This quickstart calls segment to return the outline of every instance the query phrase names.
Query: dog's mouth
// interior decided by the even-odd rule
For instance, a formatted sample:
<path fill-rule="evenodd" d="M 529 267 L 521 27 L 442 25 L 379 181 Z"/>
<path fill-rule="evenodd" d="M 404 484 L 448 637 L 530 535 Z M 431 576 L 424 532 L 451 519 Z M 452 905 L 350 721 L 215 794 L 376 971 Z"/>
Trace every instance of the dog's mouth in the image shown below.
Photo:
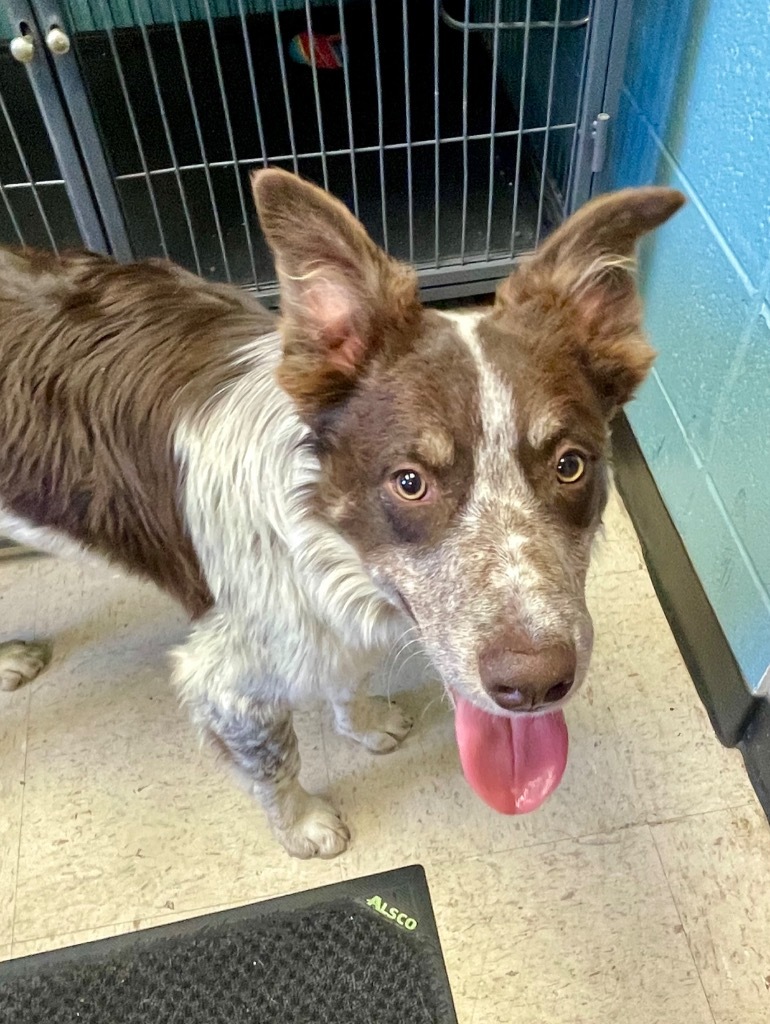
<path fill-rule="evenodd" d="M 536 810 L 558 786 L 565 771 L 568 753 L 568 730 L 561 706 L 549 712 L 520 711 L 496 714 L 479 707 L 452 687 L 448 687 L 455 707 L 455 728 L 461 763 L 466 779 L 478 796 L 494 809 L 503 814 L 523 814 Z M 409 602 L 400 590 L 394 588 L 394 594 L 403 611 L 417 625 L 417 620 Z"/>
<path fill-rule="evenodd" d="M 466 779 L 478 795 L 492 808 L 503 814 L 523 814 L 537 809 L 558 786 L 566 767 L 568 751 L 568 732 L 563 712 L 559 709 L 546 713 L 535 714 L 522 712 L 505 715 L 488 713 L 454 690 L 456 735 L 461 762 Z"/>

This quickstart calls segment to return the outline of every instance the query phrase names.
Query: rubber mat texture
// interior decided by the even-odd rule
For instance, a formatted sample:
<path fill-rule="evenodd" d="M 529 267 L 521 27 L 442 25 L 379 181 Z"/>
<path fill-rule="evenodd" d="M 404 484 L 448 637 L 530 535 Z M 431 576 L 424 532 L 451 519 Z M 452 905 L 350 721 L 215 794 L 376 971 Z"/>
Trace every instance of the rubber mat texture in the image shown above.
<path fill-rule="evenodd" d="M 27 1024 L 244 1024 L 441 1024 L 444 1020 L 432 962 L 426 950 L 393 925 L 375 917 L 350 899 L 323 907 L 204 928 L 186 935 L 141 942 L 141 932 L 135 945 L 100 955 L 76 956 L 34 976 L 5 979 L 0 987 L 0 1019 Z"/>

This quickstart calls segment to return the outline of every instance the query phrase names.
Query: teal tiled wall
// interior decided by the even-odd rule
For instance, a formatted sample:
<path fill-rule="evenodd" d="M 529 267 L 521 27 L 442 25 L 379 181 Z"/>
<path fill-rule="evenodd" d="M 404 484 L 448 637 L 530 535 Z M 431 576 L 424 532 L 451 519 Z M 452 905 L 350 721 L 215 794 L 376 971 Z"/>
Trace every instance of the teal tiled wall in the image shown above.
<path fill-rule="evenodd" d="M 757 692 L 770 687 L 770 296 L 770 7 L 765 0 L 682 0 L 674 4 L 637 0 L 621 105 L 611 147 L 615 186 L 658 180 L 681 188 L 691 199 L 687 207 L 652 239 L 644 251 L 641 270 L 649 333 L 660 354 L 654 374 L 628 413 L 659 487 L 750 687 Z"/>

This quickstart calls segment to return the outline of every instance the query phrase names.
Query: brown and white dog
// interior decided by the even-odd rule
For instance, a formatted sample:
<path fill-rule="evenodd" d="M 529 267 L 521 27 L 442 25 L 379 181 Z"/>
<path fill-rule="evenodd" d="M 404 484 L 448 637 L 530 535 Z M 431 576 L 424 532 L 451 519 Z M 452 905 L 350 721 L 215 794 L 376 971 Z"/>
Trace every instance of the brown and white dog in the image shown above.
<path fill-rule="evenodd" d="M 415 274 L 380 251 L 342 204 L 311 184 L 272 168 L 254 175 L 253 185 L 262 228 L 274 253 L 283 295 L 280 321 L 242 290 L 206 282 L 163 261 L 124 266 L 98 255 L 0 252 L 0 532 L 52 553 L 95 553 L 158 583 L 182 603 L 196 622 L 188 642 L 175 654 L 174 681 L 198 728 L 223 752 L 261 802 L 280 841 L 294 856 L 334 856 L 345 849 L 350 835 L 332 806 L 302 789 L 291 705 L 312 693 L 330 698 L 338 730 L 380 753 L 396 748 L 411 725 L 394 703 L 366 695 L 364 682 L 384 652 L 416 632 L 453 697 L 463 767 L 482 797 L 502 811 L 529 810 L 558 783 L 566 758 L 566 733 L 560 707 L 585 677 L 593 638 L 583 589 L 590 553 L 607 495 L 608 422 L 644 379 L 654 354 L 643 338 L 632 266 L 636 241 L 677 211 L 684 197 L 666 187 L 624 191 L 592 201 L 562 226 L 498 291 L 494 307 L 472 312 L 443 313 L 420 305 Z M 35 676 L 45 663 L 44 648 L 16 641 L 0 645 L 0 680 L 7 689 Z"/>

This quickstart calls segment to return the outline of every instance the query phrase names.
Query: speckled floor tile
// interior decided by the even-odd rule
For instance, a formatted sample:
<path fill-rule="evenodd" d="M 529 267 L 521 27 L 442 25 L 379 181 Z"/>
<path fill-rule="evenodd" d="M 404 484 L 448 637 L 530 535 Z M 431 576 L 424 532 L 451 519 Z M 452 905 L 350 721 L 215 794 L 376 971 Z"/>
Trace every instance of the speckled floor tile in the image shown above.
<path fill-rule="evenodd" d="M 333 863 L 301 864 L 280 853 L 258 809 L 206 751 L 199 751 L 184 712 L 178 707 L 167 682 L 166 646 L 184 636 L 184 624 L 174 606 L 151 587 L 97 572 L 48 563 L 45 591 L 63 628 L 55 631 L 61 646 L 54 665 L 30 690 L 32 697 L 28 742 L 24 819 L 21 839 L 14 941 L 103 926 L 111 921 L 150 917 L 167 909 L 205 906 L 337 881 L 340 869 Z M 327 776 L 318 729 L 307 715 L 298 717 L 308 784 L 323 790 Z"/>
<path fill-rule="evenodd" d="M 754 803 L 740 810 L 698 815 L 652 828 L 655 842 L 715 1019 L 716 1024 L 766 1024 L 770 1019 L 770 828 L 760 809 Z"/>
<path fill-rule="evenodd" d="M 524 818 L 507 818 L 492 813 L 469 791 L 460 771 L 451 712 L 428 668 L 416 658 L 405 670 L 385 672 L 377 688 L 402 698 L 416 716 L 415 730 L 401 750 L 384 758 L 373 756 L 333 733 L 328 712 L 308 710 L 298 716 L 305 784 L 314 791 L 331 791 L 352 826 L 354 847 L 336 862 L 300 862 L 289 859 L 270 836 L 260 812 L 205 751 L 201 752 L 169 688 L 165 649 L 185 634 L 181 612 L 153 589 L 112 572 L 45 561 L 0 564 L 0 610 L 3 635 L 53 636 L 56 659 L 43 677 L 16 694 L 0 695 L 0 956 L 28 954 L 417 861 L 426 865 L 461 1024 L 753 1024 L 770 1019 L 763 1002 L 770 909 L 761 902 L 770 888 L 769 827 L 758 811 L 738 753 L 720 748 L 687 674 L 641 561 L 639 546 L 621 502 L 611 498 L 605 537 L 590 576 L 589 597 L 598 636 L 588 683 L 568 708 L 571 756 L 563 783 L 541 810 Z"/>
<path fill-rule="evenodd" d="M 752 793 L 739 752 L 721 747 L 695 690 L 646 572 L 597 577 L 589 587 L 589 603 L 594 616 L 596 643 L 588 686 L 576 699 L 591 702 L 598 721 L 608 714 L 615 724 L 613 732 L 618 736 L 617 756 L 630 774 L 630 782 L 619 782 L 635 808 L 634 820 L 652 821 L 742 804 Z"/>
<path fill-rule="evenodd" d="M 473 1003 L 473 1014 L 463 1024 L 651 1024 L 714 1024 L 648 828 L 643 826 L 607 836 L 593 837 L 519 850 L 514 857 L 483 857 L 434 869 L 429 876 L 449 972 L 467 1005 Z"/>
<path fill-rule="evenodd" d="M 593 576 L 605 573 L 615 573 L 639 570 L 645 568 L 640 545 L 621 500 L 613 489 L 610 494 L 604 517 L 603 528 L 595 542 L 591 572 Z"/>
<path fill-rule="evenodd" d="M 12 937 L 21 826 L 24 795 L 27 724 L 30 700 L 29 688 L 22 688 L 13 692 L 0 692 L 0 946 L 10 944 Z M 0 565 L 0 639 L 37 639 L 36 626 L 38 597 L 37 580 L 38 560 L 24 560 Z"/>
<path fill-rule="evenodd" d="M 0 692 L 0 945 L 10 942 L 12 936 L 24 791 L 25 744 L 29 698 L 26 694 Z"/>

